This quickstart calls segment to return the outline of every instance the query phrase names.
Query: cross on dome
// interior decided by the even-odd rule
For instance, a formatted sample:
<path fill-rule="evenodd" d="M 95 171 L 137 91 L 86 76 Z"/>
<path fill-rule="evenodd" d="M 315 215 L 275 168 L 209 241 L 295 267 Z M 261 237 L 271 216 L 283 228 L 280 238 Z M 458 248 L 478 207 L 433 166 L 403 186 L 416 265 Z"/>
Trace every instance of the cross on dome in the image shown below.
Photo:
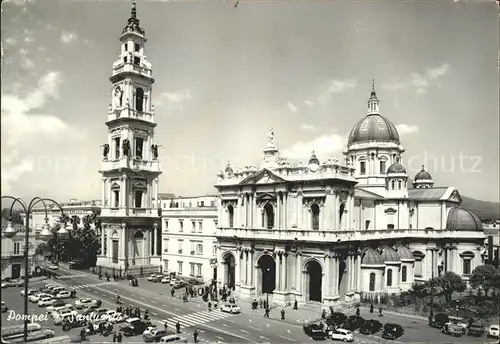
<path fill-rule="evenodd" d="M 144 29 L 141 28 L 139 19 L 137 19 L 137 15 L 136 4 L 135 2 L 132 2 L 131 16 L 130 17 L 127 24 L 123 30 L 122 31 L 123 34 L 129 32 L 134 32 L 141 35 L 144 35 L 145 33 Z"/>

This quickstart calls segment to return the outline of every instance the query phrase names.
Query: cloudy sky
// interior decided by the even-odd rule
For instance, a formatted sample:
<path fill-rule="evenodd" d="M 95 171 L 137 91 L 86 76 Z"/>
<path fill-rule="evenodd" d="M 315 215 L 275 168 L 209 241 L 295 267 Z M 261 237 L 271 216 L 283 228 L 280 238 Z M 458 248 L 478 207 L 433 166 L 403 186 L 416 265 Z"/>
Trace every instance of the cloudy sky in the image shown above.
<path fill-rule="evenodd" d="M 153 65 L 154 83 L 153 95 L 158 125 L 156 133 L 162 167 L 161 190 L 187 196 L 215 192 L 216 173 L 230 160 L 236 166 L 259 164 L 268 129 L 274 128 L 276 140 L 283 154 L 298 161 L 307 161 L 313 149 L 321 159 L 341 157 L 349 130 L 366 114 L 366 102 L 375 78 L 382 113 L 397 125 L 406 153 L 403 160 L 412 176 L 425 162 L 437 185 L 457 186 L 463 195 L 498 202 L 499 149 L 498 88 L 498 13 L 494 3 L 428 2 L 256 3 L 240 0 L 236 8 L 233 2 L 208 3 L 156 2 L 137 1 L 138 16 L 148 38 L 146 53 Z M 44 1 L 2 3 L 2 89 L 1 114 L 2 193 L 24 196 L 49 196 L 64 201 L 70 198 L 87 199 L 100 197 L 100 178 L 98 172 L 102 155 L 101 145 L 108 140 L 105 122 L 111 97 L 110 69 L 120 50 L 118 38 L 130 14 L 131 3 L 124 2 Z"/>

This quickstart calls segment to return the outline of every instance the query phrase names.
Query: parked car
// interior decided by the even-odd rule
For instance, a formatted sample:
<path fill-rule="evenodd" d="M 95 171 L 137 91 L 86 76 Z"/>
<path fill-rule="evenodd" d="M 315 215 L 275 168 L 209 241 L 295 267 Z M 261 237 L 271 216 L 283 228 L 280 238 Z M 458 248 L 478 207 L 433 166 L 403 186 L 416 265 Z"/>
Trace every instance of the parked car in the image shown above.
<path fill-rule="evenodd" d="M 449 317 L 447 314 L 443 313 L 438 313 L 433 316 L 434 317 L 429 317 L 429 325 L 432 327 L 439 328 L 441 329 L 444 325 L 450 321 Z"/>
<path fill-rule="evenodd" d="M 173 286 L 174 284 L 177 280 L 176 278 L 171 278 L 170 281 L 170 286 Z"/>
<path fill-rule="evenodd" d="M 122 331 L 125 336 L 133 336 L 138 335 L 143 333 L 148 326 L 149 328 L 149 323 L 144 322 L 140 320 L 137 320 L 128 325 L 121 328 Z"/>
<path fill-rule="evenodd" d="M 154 325 L 154 324 L 146 328 L 144 332 L 143 331 L 143 335 L 144 335 L 151 332 L 157 328 L 156 325 Z"/>
<path fill-rule="evenodd" d="M 448 322 L 450 323 L 446 323 L 441 330 L 444 333 L 453 336 L 459 337 L 465 334 L 465 332 L 463 328 L 459 325 L 454 323 Z"/>
<path fill-rule="evenodd" d="M 71 293 L 69 291 L 65 290 L 58 292 L 55 297 L 58 299 L 64 299 L 71 298 Z"/>
<path fill-rule="evenodd" d="M 54 318 L 54 325 L 61 325 L 66 321 L 73 321 L 77 320 L 77 315 L 78 313 L 76 311 L 64 310 L 65 311 L 61 311 L 61 313 L 55 313 Z"/>
<path fill-rule="evenodd" d="M 323 340 L 328 337 L 328 335 L 324 329 L 323 327 L 318 324 L 309 324 L 303 326 L 304 333 L 310 337 L 314 340 Z"/>
<path fill-rule="evenodd" d="M 170 283 L 170 278 L 168 277 L 164 277 L 161 279 L 161 283 L 165 284 Z"/>
<path fill-rule="evenodd" d="M 235 304 L 225 304 L 220 307 L 221 311 L 233 314 L 237 314 L 241 313 L 241 308 Z"/>
<path fill-rule="evenodd" d="M 151 274 L 153 275 L 148 276 L 147 280 L 150 281 L 152 281 L 158 278 L 158 277 L 162 277 L 161 276 L 156 274 Z"/>
<path fill-rule="evenodd" d="M 46 311 L 50 313 L 58 308 L 63 307 L 67 305 L 65 301 L 61 300 L 55 300 L 54 303 L 46 308 Z"/>
<path fill-rule="evenodd" d="M 465 318 L 453 316 L 449 316 L 449 322 L 454 324 L 458 325 L 463 328 L 464 333 L 465 333 L 467 329 L 469 324 L 467 323 L 469 322 L 464 319 Z"/>
<path fill-rule="evenodd" d="M 367 320 L 360 328 L 359 332 L 363 334 L 373 334 L 378 332 L 383 326 L 383 324 L 377 320 Z"/>
<path fill-rule="evenodd" d="M 382 334 L 382 338 L 391 339 L 393 340 L 398 338 L 404 334 L 404 330 L 402 326 L 398 324 L 388 323 L 387 322 L 384 326 Z"/>
<path fill-rule="evenodd" d="M 180 336 L 176 334 L 170 334 L 172 335 L 168 335 L 161 338 L 159 342 L 162 343 L 188 343 L 187 339 Z"/>
<path fill-rule="evenodd" d="M 365 319 L 360 316 L 354 315 L 352 317 L 351 315 L 343 325 L 342 328 L 352 331 L 354 331 L 359 328 L 365 323 Z"/>
<path fill-rule="evenodd" d="M 469 325 L 468 329 L 467 334 L 472 336 L 481 337 L 485 333 L 485 329 L 484 325 L 479 322 L 475 322 L 470 325 Z"/>
<path fill-rule="evenodd" d="M 1 301 L 1 312 L 4 313 L 8 311 L 8 308 L 5 302 L 3 301 Z"/>
<path fill-rule="evenodd" d="M 45 296 L 40 299 L 37 304 L 40 307 L 45 307 L 50 306 L 56 301 L 55 299 L 51 297 Z"/>
<path fill-rule="evenodd" d="M 69 331 L 74 328 L 83 327 L 87 326 L 87 324 L 85 320 L 83 319 L 78 319 L 76 316 L 75 319 L 67 320 L 63 321 L 62 326 L 62 330 L 65 331 Z"/>
<path fill-rule="evenodd" d="M 154 329 L 150 331 L 143 333 L 143 338 L 144 342 L 159 342 L 161 338 L 166 336 L 170 334 L 167 330 L 161 329 Z"/>
<path fill-rule="evenodd" d="M 337 312 L 332 312 L 326 319 L 326 324 L 330 326 L 340 327 L 343 324 L 347 321 L 348 317 L 343 313 Z"/>
<path fill-rule="evenodd" d="M 176 280 L 173 285 L 173 288 L 176 289 L 185 288 L 188 284 L 185 282 L 180 280 Z"/>
<path fill-rule="evenodd" d="M 38 303 L 39 300 L 44 297 L 50 297 L 52 296 L 48 294 L 43 292 L 38 292 L 40 293 L 36 293 L 29 296 L 28 299 L 29 301 L 34 303 Z"/>
<path fill-rule="evenodd" d="M 66 305 L 58 307 L 51 311 L 50 314 L 53 317 L 51 318 L 55 318 L 58 316 L 63 313 L 66 313 L 74 311 L 76 312 L 72 304 L 66 304 Z"/>
<path fill-rule="evenodd" d="M 500 329 L 498 325 L 491 325 L 488 330 L 488 334 L 487 336 L 491 338 L 499 338 Z"/>
<path fill-rule="evenodd" d="M 328 332 L 330 333 L 327 335 L 333 340 L 341 340 L 345 342 L 351 342 L 354 340 L 353 333 L 347 329 L 339 328 Z"/>
<path fill-rule="evenodd" d="M 53 262 L 49 264 L 48 267 L 50 269 L 54 270 L 58 270 L 59 268 L 58 264 L 57 262 Z"/>
<path fill-rule="evenodd" d="M 88 298 L 80 298 L 74 302 L 76 309 L 82 309 L 87 306 L 95 304 L 100 306 L 103 303 L 99 300 L 96 300 Z"/>
<path fill-rule="evenodd" d="M 35 294 L 40 291 L 37 291 L 39 290 L 34 289 L 28 289 L 28 296 Z M 23 296 L 25 296 L 25 291 L 23 290 L 19 293 Z"/>

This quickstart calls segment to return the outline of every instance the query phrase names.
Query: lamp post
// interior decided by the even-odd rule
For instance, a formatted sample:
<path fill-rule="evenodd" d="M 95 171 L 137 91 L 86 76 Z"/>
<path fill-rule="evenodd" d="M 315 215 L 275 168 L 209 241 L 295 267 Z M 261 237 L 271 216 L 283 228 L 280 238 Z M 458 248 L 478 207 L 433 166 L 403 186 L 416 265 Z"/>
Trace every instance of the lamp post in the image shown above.
<path fill-rule="evenodd" d="M 49 240 L 53 235 L 49 228 L 48 221 L 48 216 L 47 203 L 49 202 L 56 205 L 60 210 L 62 215 L 64 215 L 62 208 L 57 202 L 51 199 L 36 197 L 31 200 L 27 206 L 20 198 L 9 196 L 2 196 L 1 199 L 8 199 L 12 200 L 9 212 L 9 219 L 6 230 L 4 232 L 5 237 L 10 238 L 14 237 L 18 232 L 13 228 L 13 224 L 11 220 L 12 216 L 12 212 L 15 205 L 17 203 L 23 208 L 26 217 L 25 230 L 24 261 L 24 329 L 23 336 L 24 342 L 27 342 L 29 317 L 28 316 L 28 290 L 29 250 L 29 241 L 30 217 L 35 205 L 42 202 L 45 212 L 45 223 L 42 227 L 42 231 L 40 234 L 40 238 L 45 241 Z M 59 229 L 57 234 L 62 238 L 68 237 L 69 233 L 64 226 Z"/>

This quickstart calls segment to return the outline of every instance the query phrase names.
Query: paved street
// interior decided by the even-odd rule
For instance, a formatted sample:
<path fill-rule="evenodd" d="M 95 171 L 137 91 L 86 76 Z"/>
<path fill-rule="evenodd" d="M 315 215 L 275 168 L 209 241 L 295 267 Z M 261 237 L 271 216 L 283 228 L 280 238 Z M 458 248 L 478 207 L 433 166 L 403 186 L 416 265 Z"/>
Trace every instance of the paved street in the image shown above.
<path fill-rule="evenodd" d="M 60 268 L 61 277 L 35 284 L 31 287 L 37 287 L 44 283 L 57 284 L 77 290 L 77 297 L 100 298 L 103 302 L 102 308 L 116 309 L 115 297 L 118 292 L 125 304 L 149 310 L 153 322 L 163 328 L 165 321 L 172 331 L 177 321 L 181 324 L 182 333 L 192 343 L 194 327 L 200 332 L 200 342 L 253 343 L 284 343 L 295 342 L 300 343 L 313 341 L 303 333 L 301 321 L 281 321 L 276 317 L 269 319 L 263 318 L 262 309 L 252 310 L 242 304 L 243 314 L 234 315 L 223 313 L 219 310 L 208 311 L 206 304 L 199 298 L 192 299 L 187 303 L 183 302 L 177 297 L 170 297 L 170 286 L 164 284 L 147 282 L 145 278 L 139 281 L 139 287 L 133 288 L 126 281 L 110 282 L 100 280 L 92 274 Z M 400 324 L 405 328 L 405 334 L 394 343 L 420 342 L 446 343 L 467 342 L 472 343 L 495 342 L 484 338 L 465 337 L 453 338 L 442 334 L 436 329 L 430 328 L 425 321 L 387 314 L 381 318 L 364 310 L 361 315 L 366 318 L 376 318 L 383 322 L 392 322 Z M 7 301 L 9 308 L 21 313 L 23 309 L 22 298 L 20 294 L 21 288 L 8 288 L 2 292 L 2 298 Z M 368 336 L 355 333 L 355 343 L 386 343 L 379 334 Z M 55 328 L 56 336 L 69 335 L 61 331 L 60 326 L 54 326 L 50 320 L 46 327 Z M 89 339 L 93 342 L 111 341 L 111 337 L 93 336 Z M 30 312 L 39 314 L 45 310 L 30 303 Z M 299 313 L 306 318 L 315 318 L 314 314 L 305 310 Z M 16 321 L 5 322 L 7 314 L 3 313 L 3 326 L 13 325 Z M 124 339 L 124 342 L 133 342 L 141 339 L 138 336 Z M 79 329 L 74 329 L 68 334 L 73 337 L 78 335 Z M 278 313 L 278 309 L 272 311 Z"/>

